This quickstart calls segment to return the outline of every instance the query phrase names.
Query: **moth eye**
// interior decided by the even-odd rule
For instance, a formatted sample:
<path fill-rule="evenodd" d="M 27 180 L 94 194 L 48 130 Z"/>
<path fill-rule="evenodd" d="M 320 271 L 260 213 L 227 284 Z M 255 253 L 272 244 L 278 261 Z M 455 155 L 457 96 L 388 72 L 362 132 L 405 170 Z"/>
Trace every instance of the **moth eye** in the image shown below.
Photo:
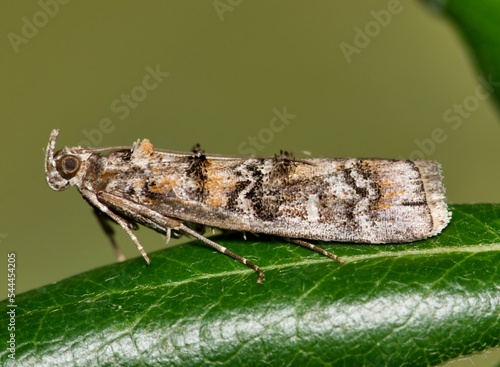
<path fill-rule="evenodd" d="M 59 161 L 57 163 L 57 168 L 62 177 L 66 179 L 69 179 L 75 176 L 77 172 L 80 167 L 80 160 L 78 157 L 71 155 L 66 155 L 62 157 L 61 157 Z"/>

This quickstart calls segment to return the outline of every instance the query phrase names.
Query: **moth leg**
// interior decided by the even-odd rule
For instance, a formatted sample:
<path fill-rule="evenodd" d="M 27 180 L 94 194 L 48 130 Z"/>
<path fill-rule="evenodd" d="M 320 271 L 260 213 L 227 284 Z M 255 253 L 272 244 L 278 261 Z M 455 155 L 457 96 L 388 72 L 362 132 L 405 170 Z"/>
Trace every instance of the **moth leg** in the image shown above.
<path fill-rule="evenodd" d="M 100 210 L 94 207 L 94 213 L 101 227 L 110 241 L 116 258 L 118 262 L 122 262 L 126 259 L 123 253 L 119 247 L 116 241 L 115 236 L 115 232 L 113 228 L 109 223 L 109 217 L 101 215 Z"/>
<path fill-rule="evenodd" d="M 257 283 L 262 285 L 262 281 L 265 277 L 265 275 L 259 266 L 258 266 L 247 259 L 229 250 L 225 247 L 218 244 L 214 242 L 188 227 L 183 224 L 182 223 L 179 229 L 188 234 L 198 239 L 221 253 L 226 255 L 234 259 L 252 269 L 258 273 Z"/>
<path fill-rule="evenodd" d="M 169 244 L 171 237 L 171 228 L 167 228 L 166 230 L 165 239 L 167 245 Z"/>
<path fill-rule="evenodd" d="M 129 222 L 124 219 L 112 211 L 106 206 L 99 201 L 97 197 L 94 193 L 90 191 L 85 189 L 81 189 L 82 195 L 95 207 L 107 215 L 121 226 L 125 231 L 131 238 L 136 245 L 139 251 L 143 257 L 146 261 L 149 266 L 150 260 L 147 254 L 135 235 L 132 231 L 129 226 Z"/>
<path fill-rule="evenodd" d="M 243 257 L 212 241 L 176 219 L 164 216 L 161 214 L 145 206 L 138 204 L 117 196 L 104 192 L 98 192 L 99 198 L 112 207 L 116 206 L 127 212 L 136 213 L 135 216 L 140 216 L 143 221 L 151 228 L 165 232 L 170 228 L 184 233 L 194 237 L 213 248 L 219 252 L 228 256 L 234 259 L 252 269 L 258 273 L 258 278 L 257 283 L 261 284 L 265 276 L 262 270 L 255 264 Z M 139 222 L 141 221 L 137 218 Z"/>
<path fill-rule="evenodd" d="M 342 259 L 335 254 L 327 251 L 308 242 L 298 239 L 296 239 L 286 238 L 287 241 L 309 249 L 327 257 L 337 261 L 338 263 L 343 264 L 344 262 Z"/>

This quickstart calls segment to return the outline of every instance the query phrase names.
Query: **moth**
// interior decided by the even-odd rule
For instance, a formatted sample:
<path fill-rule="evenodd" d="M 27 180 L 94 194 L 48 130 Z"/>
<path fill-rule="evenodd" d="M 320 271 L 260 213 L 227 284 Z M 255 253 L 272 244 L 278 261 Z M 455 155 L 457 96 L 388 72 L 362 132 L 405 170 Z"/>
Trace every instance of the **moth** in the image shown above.
<path fill-rule="evenodd" d="M 440 164 L 434 161 L 410 160 L 357 159 L 353 158 L 329 159 L 320 158 L 296 159 L 289 153 L 283 152 L 272 157 L 237 157 L 206 154 L 197 146 L 190 153 L 156 149 L 148 139 L 138 140 L 131 146 L 107 147 L 67 147 L 55 152 L 56 142 L 59 130 L 52 130 L 46 152 L 45 165 L 46 179 L 52 190 L 60 191 L 74 185 L 88 203 L 122 227 L 130 237 L 148 264 L 150 259 L 133 231 L 140 224 L 166 235 L 167 239 L 172 235 L 189 235 L 258 272 L 258 284 L 264 279 L 264 273 L 256 264 L 203 236 L 203 227 L 271 235 L 310 249 L 341 263 L 341 258 L 307 241 L 332 241 L 358 243 L 392 243 L 417 241 L 439 234 L 449 221 L 451 216 L 446 203 Z M 112 245 L 119 260 L 125 259 L 112 238 Z M 102 221 L 104 228 L 111 237 L 109 226 Z"/>

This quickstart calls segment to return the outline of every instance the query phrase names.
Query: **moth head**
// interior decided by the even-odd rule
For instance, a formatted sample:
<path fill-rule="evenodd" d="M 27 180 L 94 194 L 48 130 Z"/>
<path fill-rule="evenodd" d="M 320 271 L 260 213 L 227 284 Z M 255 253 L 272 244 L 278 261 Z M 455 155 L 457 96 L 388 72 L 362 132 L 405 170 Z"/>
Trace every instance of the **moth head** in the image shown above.
<path fill-rule="evenodd" d="M 46 152 L 45 165 L 46 179 L 48 184 L 53 190 L 60 191 L 65 189 L 71 185 L 78 185 L 85 172 L 86 163 L 91 154 L 84 148 L 64 148 L 56 152 L 55 151 L 56 140 L 59 132 L 59 130 L 55 129 L 51 133 Z"/>

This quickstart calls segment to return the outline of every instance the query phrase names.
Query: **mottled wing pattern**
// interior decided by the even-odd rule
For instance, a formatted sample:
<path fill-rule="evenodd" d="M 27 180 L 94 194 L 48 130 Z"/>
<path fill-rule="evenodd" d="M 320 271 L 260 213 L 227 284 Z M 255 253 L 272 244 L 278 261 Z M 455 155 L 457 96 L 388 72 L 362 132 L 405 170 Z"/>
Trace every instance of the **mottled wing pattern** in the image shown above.
<path fill-rule="evenodd" d="M 296 160 L 284 154 L 271 158 L 252 158 L 246 159 L 213 157 L 202 154 L 184 155 L 179 156 L 156 152 L 143 143 L 131 154 L 127 152 L 117 152 L 101 157 L 101 177 L 112 178 L 103 190 L 115 193 L 122 191 L 123 195 L 168 217 L 219 228 L 270 234 L 285 237 L 335 241 L 364 242 L 368 243 L 409 242 L 428 237 L 439 233 L 449 220 L 442 182 L 440 164 L 432 161 L 406 161 L 355 159 L 312 159 Z M 143 160 L 131 176 L 130 168 L 135 159 L 143 159 L 145 154 L 149 164 L 144 168 Z M 121 159 L 116 159 L 116 155 L 123 155 Z"/>

